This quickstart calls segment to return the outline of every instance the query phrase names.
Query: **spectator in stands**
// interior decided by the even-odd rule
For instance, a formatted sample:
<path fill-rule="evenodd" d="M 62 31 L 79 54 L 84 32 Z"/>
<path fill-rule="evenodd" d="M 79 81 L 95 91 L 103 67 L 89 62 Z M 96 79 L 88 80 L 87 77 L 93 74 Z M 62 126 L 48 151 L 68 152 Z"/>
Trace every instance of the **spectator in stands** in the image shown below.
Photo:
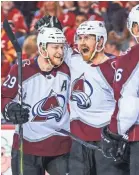
<path fill-rule="evenodd" d="M 14 1 L 15 7 L 19 9 L 22 13 L 23 14 L 28 27 L 28 29 L 32 20 L 32 16 L 33 17 L 35 12 L 39 9 L 40 3 L 44 1 Z"/>
<path fill-rule="evenodd" d="M 6 17 L 9 21 L 12 21 L 15 34 L 17 37 L 22 36 L 27 33 L 28 29 L 26 23 L 24 19 L 24 17 L 21 12 L 17 9 L 15 7 L 13 2 L 11 1 L 2 1 L 2 2 L 1 6 L 2 4 L 1 18 L 1 22 L 3 22 Z"/>
<path fill-rule="evenodd" d="M 73 47 L 74 43 L 74 37 L 76 30 L 80 24 L 84 22 L 85 20 L 86 22 L 88 18 L 87 15 L 83 14 L 85 13 L 79 12 L 76 16 L 74 25 L 71 29 L 71 27 L 68 27 L 65 31 L 65 35 L 69 44 Z"/>
<path fill-rule="evenodd" d="M 1 6 L 2 4 L 1 19 L 2 24 L 4 20 L 4 19 L 8 19 L 8 21 L 10 21 L 13 25 L 12 29 L 15 34 L 15 35 L 18 39 L 19 44 L 22 46 L 22 44 L 28 31 L 28 28 L 25 21 L 24 17 L 20 11 L 16 8 L 15 7 L 13 2 L 11 1 L 2 1 L 2 2 Z"/>
<path fill-rule="evenodd" d="M 122 51 L 126 51 L 129 47 L 130 34 L 126 26 L 125 26 L 124 30 L 122 32 L 118 33 L 117 32 L 113 30 L 108 33 L 108 37 L 110 40 L 114 40 L 119 43 L 121 43 L 121 49 Z"/>
<path fill-rule="evenodd" d="M 4 58 L 5 59 L 10 63 L 12 63 L 16 58 L 16 54 L 15 49 L 14 49 L 12 44 L 10 40 L 9 42 L 9 39 L 4 29 L 2 27 L 1 32 L 1 50 L 3 54 Z"/>
<path fill-rule="evenodd" d="M 126 19 L 127 17 L 125 8 L 123 6 L 122 2 L 116 1 L 111 1 L 108 3 L 107 12 L 107 17 L 106 21 L 105 21 L 108 32 L 113 30 L 117 32 L 118 34 L 118 32 L 122 32 L 123 31 L 126 24 L 125 25 Z"/>
<path fill-rule="evenodd" d="M 64 33 L 67 29 L 68 28 L 70 27 L 70 28 L 74 27 L 76 15 L 75 14 L 71 12 L 66 12 L 68 13 L 62 14 L 60 15 L 59 20 L 61 23 L 63 27 Z"/>
<path fill-rule="evenodd" d="M 108 40 L 105 46 L 105 52 L 111 55 L 118 56 L 120 56 L 122 52 L 121 49 L 121 44 L 113 40 Z"/>
<path fill-rule="evenodd" d="M 80 11 L 78 12 L 83 12 L 83 13 L 91 15 L 93 12 L 90 7 L 91 6 L 91 2 L 89 1 L 79 1 L 77 2 L 78 6 L 78 11 L 76 12 Z"/>
<path fill-rule="evenodd" d="M 107 11 L 108 5 L 108 1 L 99 1 L 99 11 L 102 13 L 106 13 Z"/>
<path fill-rule="evenodd" d="M 37 46 L 37 42 L 36 35 L 31 35 L 27 37 L 24 42 L 22 50 L 23 56 L 22 54 L 22 59 L 30 59 L 35 57 L 36 55 L 37 57 L 38 51 Z"/>
<path fill-rule="evenodd" d="M 76 11 L 76 15 L 80 12 L 85 13 L 88 17 L 88 19 L 91 15 L 94 19 L 95 20 L 102 20 L 102 17 L 98 15 L 100 14 L 96 14 L 93 9 L 92 7 L 91 9 L 91 6 L 92 2 L 90 1 L 79 1 L 77 2 L 78 6 L 78 7 Z"/>
<path fill-rule="evenodd" d="M 63 11 L 64 13 L 71 12 L 75 13 L 76 8 L 76 4 L 75 3 L 77 2 L 73 1 L 63 1 L 63 6 L 62 4 Z"/>

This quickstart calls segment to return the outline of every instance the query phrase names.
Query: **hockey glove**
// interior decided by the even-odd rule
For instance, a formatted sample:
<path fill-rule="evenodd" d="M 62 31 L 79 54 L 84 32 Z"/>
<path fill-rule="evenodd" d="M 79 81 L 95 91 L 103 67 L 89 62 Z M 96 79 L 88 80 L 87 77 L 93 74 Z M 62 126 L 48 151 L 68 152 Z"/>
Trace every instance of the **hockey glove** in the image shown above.
<path fill-rule="evenodd" d="M 47 27 L 55 27 L 61 30 L 62 32 L 62 27 L 60 21 L 56 18 L 58 17 L 47 15 L 43 17 L 37 21 L 34 27 L 37 31 L 40 31 L 44 26 Z"/>
<path fill-rule="evenodd" d="M 22 124 L 28 122 L 29 116 L 29 111 L 30 113 L 29 109 L 31 106 L 27 104 L 23 103 L 22 106 L 18 103 L 14 102 L 10 102 L 12 103 L 7 104 L 5 108 L 4 115 L 3 115 L 6 121 L 8 122 L 12 122 L 14 124 Z"/>
<path fill-rule="evenodd" d="M 128 139 L 127 135 L 124 135 L 124 136 L 113 133 L 109 130 L 107 126 L 102 129 L 101 138 L 102 136 L 101 144 L 104 155 L 109 158 L 111 157 L 112 158 L 118 163 L 129 163 L 129 146 Z"/>

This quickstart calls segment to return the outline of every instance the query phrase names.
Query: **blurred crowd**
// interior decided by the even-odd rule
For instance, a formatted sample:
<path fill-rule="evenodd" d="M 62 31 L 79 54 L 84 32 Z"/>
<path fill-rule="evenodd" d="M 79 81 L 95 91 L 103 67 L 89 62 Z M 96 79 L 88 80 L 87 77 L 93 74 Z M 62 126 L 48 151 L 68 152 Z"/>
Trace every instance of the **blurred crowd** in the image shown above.
<path fill-rule="evenodd" d="M 1 22 L 3 23 L 4 19 L 7 18 L 17 39 L 19 43 L 22 48 L 22 59 L 28 59 L 32 58 L 37 55 L 36 34 L 34 27 L 34 25 L 37 21 L 39 19 L 45 15 L 57 16 L 63 26 L 63 30 L 67 39 L 68 43 L 71 47 L 74 47 L 74 37 L 77 27 L 83 22 L 87 20 L 97 20 L 104 21 L 108 32 L 108 40 L 105 47 L 105 52 L 118 56 L 119 55 L 135 44 L 134 40 L 127 30 L 126 23 L 128 14 L 132 8 L 139 3 L 139 1 L 58 1 L 39 1 L 41 2 L 33 1 L 2 1 L 1 4 Z M 11 66 L 15 63 L 16 59 L 16 53 L 2 26 L 1 33 L 1 81 L 3 82 L 9 71 Z"/>

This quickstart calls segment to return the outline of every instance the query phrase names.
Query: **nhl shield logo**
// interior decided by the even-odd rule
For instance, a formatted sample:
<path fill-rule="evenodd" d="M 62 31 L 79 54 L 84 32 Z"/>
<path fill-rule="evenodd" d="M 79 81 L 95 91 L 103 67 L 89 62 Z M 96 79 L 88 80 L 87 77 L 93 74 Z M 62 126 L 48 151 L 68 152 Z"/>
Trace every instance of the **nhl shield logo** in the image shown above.
<path fill-rule="evenodd" d="M 71 101 L 75 101 L 77 102 L 77 106 L 82 109 L 86 109 L 90 107 L 91 105 L 91 101 L 90 97 L 93 93 L 93 88 L 89 82 L 89 81 L 86 80 L 84 74 L 82 74 L 79 78 L 75 79 L 73 83 L 72 84 L 71 95 L 70 99 Z"/>

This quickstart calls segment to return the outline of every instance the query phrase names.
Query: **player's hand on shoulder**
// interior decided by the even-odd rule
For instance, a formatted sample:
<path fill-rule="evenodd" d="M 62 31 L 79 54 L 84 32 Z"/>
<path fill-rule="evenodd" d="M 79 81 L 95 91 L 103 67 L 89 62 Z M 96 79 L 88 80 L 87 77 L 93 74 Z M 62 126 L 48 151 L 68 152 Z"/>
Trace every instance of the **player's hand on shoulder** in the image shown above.
<path fill-rule="evenodd" d="M 62 30 L 62 27 L 60 21 L 56 18 L 58 17 L 47 15 L 43 17 L 37 21 L 34 27 L 37 31 L 39 31 L 44 27 L 55 27 L 61 30 Z"/>
<path fill-rule="evenodd" d="M 22 124 L 28 122 L 29 118 L 29 114 L 30 110 L 28 110 L 32 107 L 30 105 L 23 103 L 22 106 L 18 103 L 16 102 L 10 102 L 10 103 L 6 105 L 4 112 L 4 115 L 3 115 L 6 121 L 8 122 L 12 122 L 14 124 Z"/>

